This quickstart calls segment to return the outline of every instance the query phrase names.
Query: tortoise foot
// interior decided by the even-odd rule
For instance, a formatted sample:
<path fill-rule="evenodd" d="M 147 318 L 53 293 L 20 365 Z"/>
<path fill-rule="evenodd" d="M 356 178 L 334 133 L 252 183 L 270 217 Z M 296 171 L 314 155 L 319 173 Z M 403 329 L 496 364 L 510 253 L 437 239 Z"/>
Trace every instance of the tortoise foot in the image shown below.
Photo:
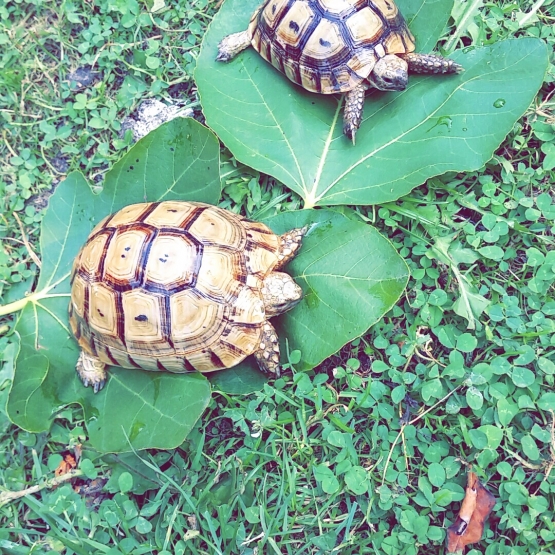
<path fill-rule="evenodd" d="M 258 350 L 253 353 L 261 371 L 276 378 L 280 377 L 281 371 L 279 364 L 280 352 L 277 334 L 274 328 L 270 322 L 266 321 L 263 326 L 263 330 Z"/>
<path fill-rule="evenodd" d="M 94 393 L 98 393 L 105 385 L 107 377 L 107 373 L 105 369 L 106 365 L 98 359 L 87 354 L 82 351 L 77 362 L 76 369 L 78 375 L 85 387 L 92 386 Z"/>
<path fill-rule="evenodd" d="M 365 95 L 366 90 L 364 86 L 358 86 L 346 94 L 343 121 L 343 131 L 346 137 L 350 139 L 355 144 L 356 133 L 361 123 L 362 119 Z"/>
<path fill-rule="evenodd" d="M 225 36 L 220 42 L 218 46 L 218 54 L 216 58 L 216 61 L 226 62 L 230 60 L 243 50 L 250 46 L 251 42 L 250 36 L 247 31 L 243 31 Z"/>

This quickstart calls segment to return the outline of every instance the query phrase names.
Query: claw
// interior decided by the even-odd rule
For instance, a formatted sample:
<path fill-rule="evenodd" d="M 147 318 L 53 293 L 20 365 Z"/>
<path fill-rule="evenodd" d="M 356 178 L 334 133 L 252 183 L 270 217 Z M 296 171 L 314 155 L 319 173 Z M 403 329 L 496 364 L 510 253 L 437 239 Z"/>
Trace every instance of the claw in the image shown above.
<path fill-rule="evenodd" d="M 352 141 L 353 145 L 355 145 L 356 138 L 356 134 L 358 127 L 357 127 L 351 123 L 345 123 L 343 131 L 346 137 Z"/>
<path fill-rule="evenodd" d="M 215 61 L 226 62 L 228 62 L 231 58 L 231 57 L 228 53 L 219 51 L 219 52 L 216 58 L 215 57 Z"/>

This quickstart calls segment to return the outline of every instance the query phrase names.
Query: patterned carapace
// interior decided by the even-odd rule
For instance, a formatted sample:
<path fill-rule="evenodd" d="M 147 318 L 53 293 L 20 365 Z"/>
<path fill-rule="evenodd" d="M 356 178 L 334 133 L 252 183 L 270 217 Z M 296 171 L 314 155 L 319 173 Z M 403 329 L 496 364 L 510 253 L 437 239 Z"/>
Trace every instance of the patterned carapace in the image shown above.
<path fill-rule="evenodd" d="M 252 16 L 248 31 L 252 38 L 252 44 L 261 56 L 286 75 L 291 80 L 312 92 L 331 94 L 349 91 L 366 79 L 377 60 L 386 54 L 405 54 L 413 51 L 415 46 L 413 37 L 393 0 L 268 0 Z"/>
<path fill-rule="evenodd" d="M 105 363 L 124 367 L 177 372 L 217 370 L 235 365 L 258 348 L 266 315 L 259 290 L 264 279 L 278 263 L 279 238 L 266 226 L 213 206 L 191 202 L 168 201 L 131 205 L 106 218 L 95 227 L 75 261 L 73 269 L 70 314 L 71 327 L 83 351 Z"/>

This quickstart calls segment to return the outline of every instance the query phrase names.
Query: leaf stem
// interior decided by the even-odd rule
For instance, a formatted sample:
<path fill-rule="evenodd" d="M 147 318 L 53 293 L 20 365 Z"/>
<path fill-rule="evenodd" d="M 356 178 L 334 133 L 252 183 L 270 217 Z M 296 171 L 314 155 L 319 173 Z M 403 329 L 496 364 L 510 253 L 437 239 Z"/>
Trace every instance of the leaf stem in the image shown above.
<path fill-rule="evenodd" d="M 20 491 L 5 491 L 0 494 L 0 507 L 18 499 L 40 491 L 46 488 L 54 488 L 77 477 L 83 476 L 83 471 L 79 469 L 74 469 L 65 474 L 45 481 L 40 484 L 30 487 Z"/>
<path fill-rule="evenodd" d="M 325 142 L 321 157 L 311 189 L 306 191 L 305 203 L 303 207 L 305 209 L 313 208 L 315 204 L 322 196 L 316 197 L 318 188 L 322 174 L 327 158 L 333 137 L 333 135 L 343 103 L 345 94 L 343 95 L 338 103 L 332 123 L 331 123 L 329 132 Z"/>
<path fill-rule="evenodd" d="M 29 302 L 35 303 L 46 297 L 69 297 L 70 293 L 64 293 L 48 295 L 49 291 L 55 287 L 68 276 L 66 275 L 59 281 L 40 291 L 30 294 L 23 298 L 5 305 L 0 305 L 0 317 L 5 316 L 24 309 Z"/>
<path fill-rule="evenodd" d="M 26 297 L 5 305 L 0 306 L 0 317 L 11 314 L 18 311 L 23 309 L 31 299 L 31 295 Z"/>

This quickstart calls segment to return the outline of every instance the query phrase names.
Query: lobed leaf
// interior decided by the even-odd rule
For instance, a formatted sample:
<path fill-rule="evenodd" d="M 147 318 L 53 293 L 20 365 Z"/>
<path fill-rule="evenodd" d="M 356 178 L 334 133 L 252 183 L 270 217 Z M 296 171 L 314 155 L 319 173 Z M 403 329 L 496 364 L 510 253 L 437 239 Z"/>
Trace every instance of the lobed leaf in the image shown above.
<path fill-rule="evenodd" d="M 116 452 L 150 447 L 171 448 L 181 443 L 207 405 L 210 395 L 210 385 L 204 377 L 196 375 L 178 375 L 112 369 L 105 389 L 97 395 L 81 384 L 75 372 L 78 349 L 68 327 L 69 275 L 76 254 L 95 224 L 108 214 L 132 203 L 173 199 L 190 199 L 216 203 L 220 194 L 218 141 L 207 129 L 191 119 L 176 119 L 153 131 L 130 150 L 107 175 L 103 191 L 95 196 L 84 178 L 80 173 L 70 174 L 51 197 L 41 228 L 41 254 L 43 263 L 36 291 L 27 297 L 16 328 L 21 338 L 21 347 L 8 403 L 8 413 L 11 420 L 22 428 L 35 432 L 47 430 L 57 411 L 69 403 L 78 403 L 83 407 L 92 445 L 100 451 Z"/>
<path fill-rule="evenodd" d="M 227 63 L 216 62 L 217 44 L 225 35 L 246 29 L 249 19 L 259 0 L 227 0 L 213 21 L 204 39 L 195 74 L 206 120 L 238 160 L 275 177 L 304 198 L 305 208 L 328 205 L 385 203 L 401 197 L 430 177 L 450 171 L 467 171 L 479 169 L 491 156 L 515 122 L 526 110 L 541 85 L 548 63 L 547 48 L 541 40 L 532 38 L 509 40 L 484 47 L 455 52 L 451 57 L 465 68 L 464 74 L 448 76 L 411 76 L 407 90 L 398 93 L 374 91 L 367 95 L 364 118 L 354 147 L 342 134 L 342 97 L 312 94 L 292 83 L 250 48 Z M 399 0 L 398 4 L 413 29 L 419 50 L 430 51 L 448 19 L 452 2 L 433 0 Z"/>
<path fill-rule="evenodd" d="M 388 240 L 379 234 L 372 226 L 353 220 L 337 212 L 322 210 L 303 210 L 278 215 L 265 221 L 277 234 L 293 228 L 308 226 L 309 230 L 299 253 L 287 267 L 287 271 L 303 289 L 304 297 L 297 307 L 274 320 L 281 342 L 282 352 L 297 350 L 301 351 L 301 362 L 296 366 L 299 370 L 312 368 L 337 351 L 345 344 L 362 335 L 396 303 L 406 286 L 409 274 L 408 267 Z"/>

